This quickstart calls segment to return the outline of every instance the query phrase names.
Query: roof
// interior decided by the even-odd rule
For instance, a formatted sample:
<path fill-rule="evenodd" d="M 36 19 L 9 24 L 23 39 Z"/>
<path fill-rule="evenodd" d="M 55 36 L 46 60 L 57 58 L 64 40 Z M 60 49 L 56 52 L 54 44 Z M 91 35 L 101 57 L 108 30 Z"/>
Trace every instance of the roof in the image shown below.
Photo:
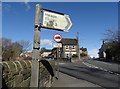
<path fill-rule="evenodd" d="M 80 50 L 85 51 L 87 51 L 87 48 L 82 48 L 84 47 L 80 48 Z"/>
<path fill-rule="evenodd" d="M 53 51 L 48 49 L 43 52 L 49 52 Z"/>
<path fill-rule="evenodd" d="M 53 52 L 53 50 L 57 50 L 58 49 L 54 47 L 52 50 Z"/>
<path fill-rule="evenodd" d="M 62 40 L 62 44 L 65 45 L 77 45 L 77 39 L 64 38 Z"/>

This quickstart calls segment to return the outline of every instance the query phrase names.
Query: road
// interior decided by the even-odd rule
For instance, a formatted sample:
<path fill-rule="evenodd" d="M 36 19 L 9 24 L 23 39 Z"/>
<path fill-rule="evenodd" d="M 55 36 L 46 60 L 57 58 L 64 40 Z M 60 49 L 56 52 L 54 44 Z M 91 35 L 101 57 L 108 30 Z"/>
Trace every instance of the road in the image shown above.
<path fill-rule="evenodd" d="M 113 88 L 118 89 L 120 89 L 120 85 L 119 87 L 120 81 L 120 76 L 119 65 L 117 64 L 107 63 L 98 61 L 90 60 L 85 60 L 87 61 L 83 61 L 79 63 L 60 63 L 59 66 L 60 72 L 67 74 L 76 78 L 85 80 L 98 85 L 107 89 Z"/>

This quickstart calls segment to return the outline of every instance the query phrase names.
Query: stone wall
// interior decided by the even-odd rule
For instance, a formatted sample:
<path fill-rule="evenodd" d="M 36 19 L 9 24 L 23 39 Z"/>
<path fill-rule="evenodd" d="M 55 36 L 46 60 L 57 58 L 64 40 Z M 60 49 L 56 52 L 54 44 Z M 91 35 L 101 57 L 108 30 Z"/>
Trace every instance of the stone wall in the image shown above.
<path fill-rule="evenodd" d="M 3 87 L 9 87 L 7 88 L 12 87 L 10 88 L 15 87 L 28 87 L 30 86 L 30 82 L 31 72 L 32 61 L 28 60 L 23 60 L 19 61 L 8 61 L 0 63 L 1 66 L 2 64 L 2 75 L 3 73 L 2 79 L 3 77 L 2 81 Z M 46 68 L 40 63 L 40 68 L 39 66 L 40 70 L 40 78 L 39 76 L 40 80 L 39 78 L 40 87 L 46 87 L 50 86 L 49 87 L 51 86 L 51 82 L 50 75 Z M 50 63 L 53 67 L 54 66 L 54 62 L 52 61 L 50 61 Z"/>

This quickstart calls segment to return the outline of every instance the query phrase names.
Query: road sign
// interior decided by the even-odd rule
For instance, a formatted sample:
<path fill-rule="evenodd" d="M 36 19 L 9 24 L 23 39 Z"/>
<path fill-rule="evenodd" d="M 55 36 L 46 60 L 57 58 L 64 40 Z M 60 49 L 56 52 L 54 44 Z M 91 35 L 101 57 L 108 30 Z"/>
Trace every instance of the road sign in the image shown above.
<path fill-rule="evenodd" d="M 53 47 L 57 48 L 61 48 L 62 46 L 62 44 L 60 43 L 57 43 L 53 44 Z"/>
<path fill-rule="evenodd" d="M 57 33 L 58 34 L 54 34 L 53 38 L 55 42 L 59 43 L 60 42 L 62 41 L 62 36 L 61 35 Z"/>
<path fill-rule="evenodd" d="M 72 23 L 68 15 L 62 14 L 55 12 L 51 11 L 43 10 L 43 18 L 42 27 L 45 27 L 46 28 L 58 30 L 68 32 L 72 25 Z"/>

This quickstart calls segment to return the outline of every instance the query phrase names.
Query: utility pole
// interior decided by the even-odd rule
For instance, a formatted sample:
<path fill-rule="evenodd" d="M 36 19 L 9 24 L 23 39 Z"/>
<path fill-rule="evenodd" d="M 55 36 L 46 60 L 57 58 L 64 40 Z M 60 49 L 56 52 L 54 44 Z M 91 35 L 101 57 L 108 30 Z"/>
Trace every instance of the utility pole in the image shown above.
<path fill-rule="evenodd" d="M 59 79 L 59 65 L 60 53 L 60 47 L 58 47 L 57 50 L 57 76 Z"/>
<path fill-rule="evenodd" d="M 39 61 L 41 57 L 40 56 L 40 49 L 39 51 L 40 47 L 40 26 L 41 28 L 40 23 L 40 19 L 41 11 L 41 7 L 38 3 L 36 6 L 35 24 L 34 33 L 34 40 L 33 47 L 32 62 L 31 74 L 30 87 L 34 88 L 32 87 L 34 87 L 38 88 L 39 86 L 38 87 L 39 83 L 38 81 L 39 79 Z"/>
<path fill-rule="evenodd" d="M 60 78 L 59 77 L 59 66 L 60 54 L 60 47 L 58 45 L 57 50 L 57 55 L 56 66 L 57 70 L 56 73 L 56 77 Z"/>
<path fill-rule="evenodd" d="M 77 31 L 77 37 L 76 35 L 77 41 L 77 47 L 78 57 L 80 61 L 80 51 L 79 46 L 80 48 L 79 43 L 79 36 L 78 38 L 79 34 Z"/>

